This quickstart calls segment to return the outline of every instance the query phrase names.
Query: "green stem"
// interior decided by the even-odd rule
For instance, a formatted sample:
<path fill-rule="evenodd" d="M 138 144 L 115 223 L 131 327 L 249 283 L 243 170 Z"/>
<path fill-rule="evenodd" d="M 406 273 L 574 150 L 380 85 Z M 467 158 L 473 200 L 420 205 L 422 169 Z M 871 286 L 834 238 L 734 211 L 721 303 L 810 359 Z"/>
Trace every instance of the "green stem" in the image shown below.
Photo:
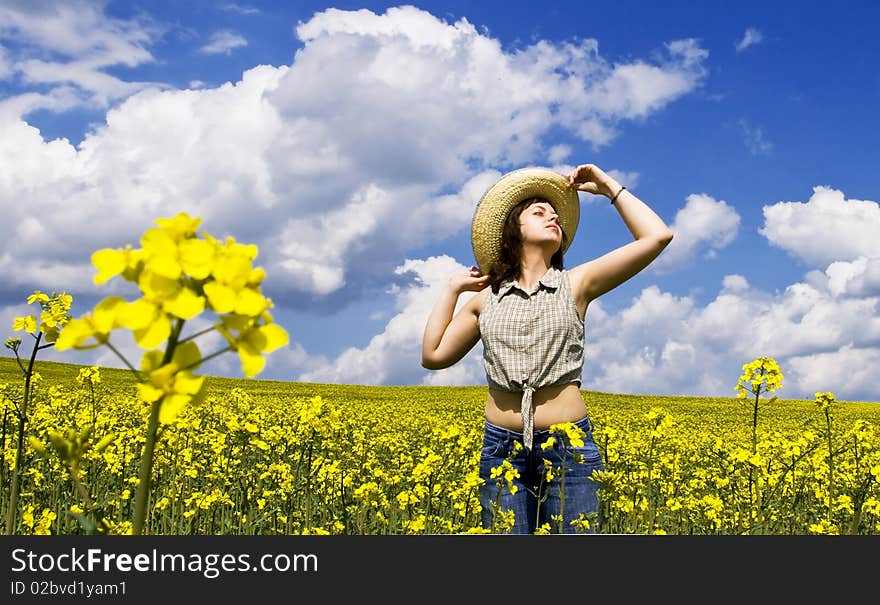
<path fill-rule="evenodd" d="M 147 513 L 147 503 L 150 491 L 152 470 L 155 446 L 159 427 L 159 412 L 164 396 L 151 404 L 150 414 L 148 422 L 146 438 L 141 459 L 139 474 L 139 482 L 137 487 L 132 531 L 133 535 L 142 535 Z M 177 344 L 177 340 L 182 329 L 184 321 L 179 319 L 172 330 L 168 342 L 162 363 L 164 365 L 171 361 Z"/>
<path fill-rule="evenodd" d="M 16 361 L 21 370 L 23 375 L 26 377 L 27 375 L 27 371 L 23 364 L 22 363 L 21 359 L 18 354 L 17 348 L 14 350 L 15 354 Z"/>
<path fill-rule="evenodd" d="M 139 480 L 136 492 L 133 524 L 132 529 L 133 535 L 141 535 L 146 517 L 146 508 L 150 487 L 151 474 L 156 438 L 156 433 L 158 428 L 159 410 L 164 397 L 151 404 L 150 416 L 148 423 L 146 440 L 142 454 L 139 472 Z"/>
<path fill-rule="evenodd" d="M 42 333 L 35 337 L 35 343 L 25 375 L 25 382 L 23 398 L 20 416 L 15 467 L 12 475 L 10 493 L 10 499 L 8 505 L 6 523 L 6 535 L 12 535 L 15 527 L 17 502 L 19 494 L 19 480 L 21 473 L 21 466 L 23 462 L 23 441 L 26 425 L 29 400 L 31 392 L 31 381 L 33 374 L 33 369 Z"/>
<path fill-rule="evenodd" d="M 759 398 L 761 390 L 761 386 L 759 384 L 757 391 L 753 394 L 755 394 L 755 399 L 753 407 L 752 432 L 752 454 L 756 454 L 756 431 L 758 416 Z"/>

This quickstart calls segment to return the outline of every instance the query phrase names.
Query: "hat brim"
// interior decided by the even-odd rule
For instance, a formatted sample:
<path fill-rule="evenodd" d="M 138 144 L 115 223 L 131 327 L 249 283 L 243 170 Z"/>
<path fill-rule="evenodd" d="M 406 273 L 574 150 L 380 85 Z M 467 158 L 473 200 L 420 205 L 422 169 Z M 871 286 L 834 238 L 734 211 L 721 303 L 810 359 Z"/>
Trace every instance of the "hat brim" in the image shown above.
<path fill-rule="evenodd" d="M 579 225 L 580 204 L 577 190 L 568 186 L 568 179 L 559 173 L 547 168 L 529 167 L 508 172 L 486 191 L 477 205 L 472 223 L 472 245 L 475 259 L 481 271 L 484 275 L 490 272 L 499 259 L 504 224 L 510 211 L 521 201 L 535 197 L 546 199 L 554 208 L 563 231 L 562 252 L 566 252 L 572 241 Z"/>

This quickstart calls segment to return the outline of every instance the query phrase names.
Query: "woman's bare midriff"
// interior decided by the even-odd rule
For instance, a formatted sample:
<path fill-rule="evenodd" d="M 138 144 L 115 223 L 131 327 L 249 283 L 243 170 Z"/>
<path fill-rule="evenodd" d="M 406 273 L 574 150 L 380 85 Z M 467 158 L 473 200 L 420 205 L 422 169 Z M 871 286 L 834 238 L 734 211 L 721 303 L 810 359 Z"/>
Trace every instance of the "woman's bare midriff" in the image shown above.
<path fill-rule="evenodd" d="M 532 398 L 534 409 L 534 426 L 536 430 L 547 429 L 553 424 L 567 422 L 575 422 L 587 416 L 586 405 L 577 382 L 571 382 L 567 384 L 541 387 L 534 392 Z M 521 412 L 522 392 L 512 392 L 497 390 L 490 388 L 488 392 L 485 413 L 487 421 L 498 426 L 517 432 L 522 432 L 523 428 Z"/>

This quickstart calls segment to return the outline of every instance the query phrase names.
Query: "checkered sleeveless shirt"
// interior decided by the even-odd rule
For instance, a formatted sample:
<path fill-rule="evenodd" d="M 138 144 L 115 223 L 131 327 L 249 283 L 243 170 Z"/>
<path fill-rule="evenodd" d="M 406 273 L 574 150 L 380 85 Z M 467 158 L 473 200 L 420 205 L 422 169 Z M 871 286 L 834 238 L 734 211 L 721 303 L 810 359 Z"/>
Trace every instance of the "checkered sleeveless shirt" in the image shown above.
<path fill-rule="evenodd" d="M 489 289 L 479 319 L 479 328 L 484 351 L 484 364 L 489 388 L 511 392 L 523 392 L 521 407 L 524 441 L 527 448 L 531 449 L 533 429 L 532 393 L 540 387 L 577 382 L 580 387 L 584 356 L 584 324 L 579 318 L 572 291 L 568 271 L 551 267 L 540 280 L 535 291 L 527 294 L 513 278 L 501 282 L 497 295 Z"/>

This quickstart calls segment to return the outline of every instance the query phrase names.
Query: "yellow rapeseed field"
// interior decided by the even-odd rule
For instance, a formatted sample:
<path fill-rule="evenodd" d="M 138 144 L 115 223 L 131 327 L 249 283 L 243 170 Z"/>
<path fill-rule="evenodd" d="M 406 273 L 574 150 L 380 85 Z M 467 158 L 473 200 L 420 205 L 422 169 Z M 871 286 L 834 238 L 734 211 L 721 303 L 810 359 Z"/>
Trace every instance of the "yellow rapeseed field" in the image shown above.
<path fill-rule="evenodd" d="M 436 534 L 480 532 L 478 465 L 486 387 L 361 386 L 207 377 L 204 401 L 187 407 L 159 432 L 144 534 Z M 734 534 L 880 533 L 880 403 L 777 400 L 762 403 L 752 447 L 752 404 L 740 398 L 665 397 L 582 392 L 596 426 L 594 434 L 605 459 L 606 471 L 599 476 L 601 517 L 590 520 L 594 530 L 606 533 Z M 131 533 L 132 509 L 149 406 L 139 399 L 136 380 L 126 371 L 37 361 L 32 397 L 15 534 Z M 3 396 L 2 465 L 3 506 L 8 502 L 8 488 L 17 453 L 13 437 L 14 389 L 19 388 L 21 373 L 13 358 L 0 357 L 0 386 Z M 65 464 L 49 445 L 53 435 L 68 435 L 68 444 L 92 424 L 94 428 L 77 466 Z M 499 488 L 504 488 L 505 474 L 499 473 Z"/>

